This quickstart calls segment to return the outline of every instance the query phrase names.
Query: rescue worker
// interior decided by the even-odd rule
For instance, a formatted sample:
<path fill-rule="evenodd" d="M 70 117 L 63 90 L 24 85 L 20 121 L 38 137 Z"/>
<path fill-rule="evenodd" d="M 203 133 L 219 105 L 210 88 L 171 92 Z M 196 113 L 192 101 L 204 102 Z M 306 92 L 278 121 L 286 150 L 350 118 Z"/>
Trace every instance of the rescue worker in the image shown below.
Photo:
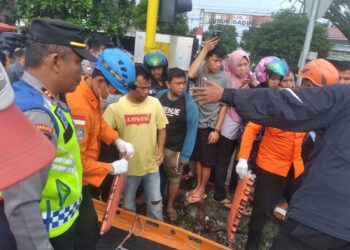
<path fill-rule="evenodd" d="M 207 81 L 208 87 L 195 88 L 195 96 L 200 105 L 221 101 L 235 108 L 240 116 L 261 125 L 274 127 L 289 131 L 302 132 L 312 130 L 316 132 L 315 146 L 312 151 L 306 167 L 310 169 L 301 187 L 294 193 L 289 209 L 288 219 L 273 244 L 272 249 L 285 250 L 308 249 L 350 249 L 350 158 L 350 112 L 350 86 L 345 84 L 336 84 L 331 86 L 311 88 L 298 91 L 284 89 L 280 91 L 268 89 L 243 90 L 225 89 Z M 330 71 L 326 70 L 321 73 L 321 79 L 328 79 Z"/>
<path fill-rule="evenodd" d="M 301 185 L 304 168 L 303 162 L 301 156 L 301 147 L 305 133 L 291 132 L 271 127 L 265 127 L 263 136 L 259 147 L 255 165 L 254 172 L 257 176 L 253 202 L 253 210 L 249 225 L 248 240 L 246 246 L 247 250 L 258 250 L 263 228 L 265 223 L 272 213 L 280 198 L 284 193 L 288 204 L 294 193 Z M 278 89 L 281 79 L 289 74 L 289 68 L 285 61 L 275 57 L 265 57 L 259 63 L 256 69 L 257 78 L 263 85 L 266 81 L 266 86 L 272 89 Z M 260 124 L 249 122 L 245 128 L 241 141 L 240 149 L 238 157 L 239 161 L 236 167 L 237 174 L 242 178 L 248 173 L 248 162 L 253 144 L 256 137 L 263 128 Z"/>
<path fill-rule="evenodd" d="M 134 150 L 132 145 L 119 138 L 118 132 L 111 128 L 102 117 L 102 106 L 104 102 L 120 88 L 123 84 L 135 81 L 135 69 L 134 64 L 127 54 L 122 50 L 115 48 L 103 50 L 97 57 L 99 61 L 95 63 L 94 70 L 89 78 L 81 80 L 80 84 L 74 92 L 66 95 L 68 105 L 72 114 L 79 143 L 83 169 L 83 178 L 82 201 L 79 210 L 80 213 L 77 222 L 77 238 L 74 245 L 76 250 L 81 249 L 87 250 L 91 249 L 95 249 L 99 234 L 99 230 L 97 216 L 89 190 L 89 184 L 98 188 L 108 174 L 116 175 L 127 172 L 128 168 L 128 163 L 125 158 L 109 163 L 98 161 L 98 157 L 100 152 L 100 140 L 104 141 L 107 145 L 114 144 L 122 155 L 127 158 L 133 156 Z"/>
<path fill-rule="evenodd" d="M 144 56 L 144 65 L 150 72 L 152 76 L 152 86 L 150 92 L 150 96 L 155 96 L 158 92 L 159 91 L 163 89 L 167 89 L 166 80 L 167 79 L 166 75 L 168 68 L 168 60 L 166 56 L 162 51 L 158 50 L 153 50 Z"/>
<path fill-rule="evenodd" d="M 317 87 L 321 87 L 326 84 L 333 84 L 339 82 L 339 75 L 337 69 L 328 61 L 324 59 L 316 59 L 306 64 L 300 71 L 299 74 L 302 78 L 301 89 Z M 304 176 L 306 176 L 308 172 L 308 168 L 309 164 L 305 164 L 308 160 L 310 154 L 314 145 L 316 135 L 314 131 L 310 131 L 306 136 L 303 143 L 302 148 L 302 157 L 304 162 L 305 168 Z"/>
<path fill-rule="evenodd" d="M 14 92 L 10 85 L 10 81 L 2 64 L 0 62 L 0 122 L 1 126 L 0 135 L 0 149 L 2 153 L 0 156 L 0 190 L 5 189 L 31 176 L 46 167 L 55 157 L 56 150 L 50 141 L 37 129 L 34 126 L 14 104 Z M 0 194 L 0 250 L 16 250 L 16 242 L 9 228 L 8 222 L 4 213 L 4 202 Z"/>
<path fill-rule="evenodd" d="M 72 250 L 75 234 L 76 220 L 79 213 L 78 209 L 81 201 L 82 173 L 79 145 L 77 140 L 73 122 L 67 106 L 62 99 L 62 95 L 75 90 L 81 80 L 81 62 L 83 58 L 93 61 L 97 59 L 86 50 L 83 34 L 85 30 L 81 27 L 61 20 L 51 19 L 33 19 L 29 34 L 29 43 L 26 49 L 25 71 L 21 79 L 13 85 L 15 93 L 15 103 L 29 119 L 52 143 L 56 148 L 56 157 L 52 163 L 35 175 L 4 191 L 5 212 L 16 241 L 18 250 L 62 250 Z"/>
<path fill-rule="evenodd" d="M 339 81 L 339 74 L 336 68 L 328 61 L 324 59 L 319 58 L 309 62 L 309 63 L 305 64 L 303 68 L 300 70 L 299 74 L 302 79 L 301 86 L 302 89 L 313 87 L 321 87 L 330 83 L 338 83 Z"/>

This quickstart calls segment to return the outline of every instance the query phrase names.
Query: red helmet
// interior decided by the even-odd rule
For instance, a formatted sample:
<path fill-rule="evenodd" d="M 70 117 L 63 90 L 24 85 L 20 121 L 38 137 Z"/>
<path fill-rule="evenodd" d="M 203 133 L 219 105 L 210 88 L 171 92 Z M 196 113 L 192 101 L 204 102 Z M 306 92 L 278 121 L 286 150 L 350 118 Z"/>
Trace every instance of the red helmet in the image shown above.
<path fill-rule="evenodd" d="M 316 85 L 321 87 L 321 86 L 334 84 L 338 82 L 339 76 L 337 69 L 329 62 L 327 60 L 323 59 L 317 59 L 308 63 L 299 71 L 299 75 L 303 78 L 309 79 L 311 81 Z"/>

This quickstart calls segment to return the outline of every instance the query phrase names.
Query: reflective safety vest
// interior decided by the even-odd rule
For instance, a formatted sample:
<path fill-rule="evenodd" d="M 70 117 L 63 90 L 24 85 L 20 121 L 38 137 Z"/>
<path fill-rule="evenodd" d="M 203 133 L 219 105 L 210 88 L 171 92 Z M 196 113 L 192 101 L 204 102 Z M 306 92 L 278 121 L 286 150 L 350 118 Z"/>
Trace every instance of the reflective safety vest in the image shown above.
<path fill-rule="evenodd" d="M 82 179 L 82 166 L 80 156 L 80 148 L 76 137 L 74 125 L 71 117 L 69 111 L 47 100 L 36 90 L 24 82 L 21 81 L 14 84 L 15 96 L 16 105 L 24 112 L 33 109 L 40 109 L 45 111 L 51 118 L 53 122 L 57 136 L 57 150 L 56 157 L 50 167 L 46 184 L 42 192 L 42 198 L 39 205 L 42 213 L 43 222 L 49 234 L 50 238 L 56 237 L 62 234 L 70 228 L 78 216 L 79 206 L 81 201 Z"/>

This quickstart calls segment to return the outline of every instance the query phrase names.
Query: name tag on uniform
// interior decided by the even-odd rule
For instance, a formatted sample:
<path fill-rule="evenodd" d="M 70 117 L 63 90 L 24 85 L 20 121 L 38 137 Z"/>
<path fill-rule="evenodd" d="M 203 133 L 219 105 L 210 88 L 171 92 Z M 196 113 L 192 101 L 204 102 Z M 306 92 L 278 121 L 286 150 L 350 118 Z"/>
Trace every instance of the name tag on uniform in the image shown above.
<path fill-rule="evenodd" d="M 65 129 L 67 129 L 67 128 L 69 124 L 64 114 L 61 109 L 62 108 L 58 108 L 57 110 L 57 114 L 62 122 Z"/>

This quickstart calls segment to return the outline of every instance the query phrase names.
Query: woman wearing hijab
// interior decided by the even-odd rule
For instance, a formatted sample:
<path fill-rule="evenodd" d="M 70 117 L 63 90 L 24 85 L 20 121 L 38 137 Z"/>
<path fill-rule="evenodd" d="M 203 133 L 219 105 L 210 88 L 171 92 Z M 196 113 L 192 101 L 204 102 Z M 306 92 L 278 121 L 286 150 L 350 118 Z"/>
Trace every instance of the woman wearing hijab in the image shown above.
<path fill-rule="evenodd" d="M 227 197 L 225 186 L 225 179 L 226 181 L 228 167 L 233 153 L 238 143 L 238 132 L 241 120 L 234 108 L 229 108 L 223 122 L 219 140 L 219 150 L 218 161 L 215 169 L 214 178 L 215 178 L 214 185 L 214 201 L 219 203 L 228 208 L 231 206 L 231 202 Z M 255 76 L 250 70 L 250 60 L 248 54 L 242 50 L 237 50 L 229 54 L 224 63 L 224 69 L 231 80 L 232 88 L 248 88 L 255 85 L 257 82 Z"/>

